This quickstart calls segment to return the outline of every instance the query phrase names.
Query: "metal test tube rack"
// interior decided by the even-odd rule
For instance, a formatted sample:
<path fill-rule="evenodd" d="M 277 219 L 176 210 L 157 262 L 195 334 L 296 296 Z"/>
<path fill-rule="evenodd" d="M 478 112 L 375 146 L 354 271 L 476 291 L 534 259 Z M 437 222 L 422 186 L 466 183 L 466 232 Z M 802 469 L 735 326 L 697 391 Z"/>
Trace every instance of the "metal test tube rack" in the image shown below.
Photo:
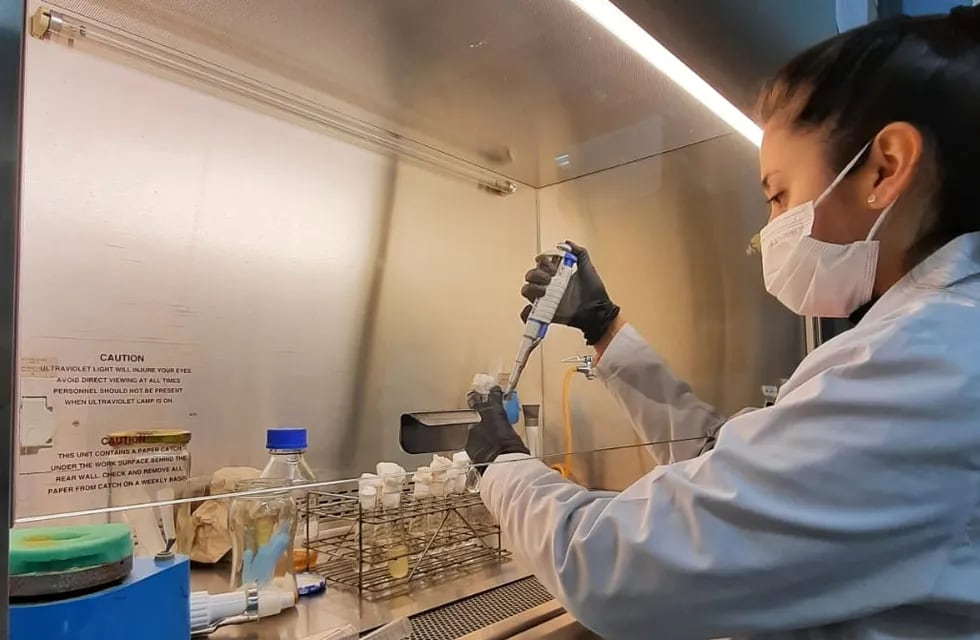
<path fill-rule="evenodd" d="M 502 548 L 500 530 L 484 507 L 478 493 L 449 494 L 443 497 L 415 498 L 412 482 L 402 489 L 399 508 L 391 510 L 363 510 L 360 504 L 356 485 L 335 492 L 313 491 L 308 495 L 304 512 L 307 532 L 318 531 L 317 536 L 308 543 L 308 558 L 317 557 L 309 569 L 324 576 L 329 582 L 355 590 L 363 599 L 376 600 L 402 595 L 432 582 L 461 577 L 489 564 L 506 562 L 512 553 Z M 390 547 L 379 546 L 372 538 L 371 531 L 386 530 L 400 531 L 403 546 L 393 555 Z M 392 577 L 388 564 L 407 557 L 408 573 L 403 577 Z M 419 529 L 420 518 L 428 523 Z M 310 526 L 315 517 L 317 526 Z"/>

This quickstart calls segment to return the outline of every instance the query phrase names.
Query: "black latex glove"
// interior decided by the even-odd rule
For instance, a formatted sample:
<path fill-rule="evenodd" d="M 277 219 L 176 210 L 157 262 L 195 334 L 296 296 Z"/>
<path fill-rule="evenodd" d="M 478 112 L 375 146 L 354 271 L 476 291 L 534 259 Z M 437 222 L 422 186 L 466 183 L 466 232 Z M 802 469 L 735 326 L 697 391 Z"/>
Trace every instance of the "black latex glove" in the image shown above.
<path fill-rule="evenodd" d="M 468 406 L 480 414 L 481 422 L 470 429 L 465 449 L 472 462 L 478 466 L 493 462 L 498 456 L 509 453 L 529 453 L 528 449 L 510 423 L 503 405 L 503 394 L 500 386 L 495 386 L 491 390 L 485 402 L 480 394 L 472 391 L 468 396 Z M 484 467 L 480 466 L 476 468 L 482 473 Z"/>
<path fill-rule="evenodd" d="M 582 331 L 588 345 L 594 345 L 602 339 L 620 312 L 620 308 L 611 301 L 586 249 L 571 242 L 567 241 L 578 261 L 577 270 L 570 281 L 565 294 L 556 312 L 553 322 L 576 328 Z M 542 255 L 537 257 L 537 266 L 525 275 L 526 283 L 521 292 L 526 299 L 532 302 L 544 296 L 547 287 L 556 273 L 559 261 L 556 256 Z M 530 304 L 521 313 L 522 320 L 526 321 L 531 309 Z"/>

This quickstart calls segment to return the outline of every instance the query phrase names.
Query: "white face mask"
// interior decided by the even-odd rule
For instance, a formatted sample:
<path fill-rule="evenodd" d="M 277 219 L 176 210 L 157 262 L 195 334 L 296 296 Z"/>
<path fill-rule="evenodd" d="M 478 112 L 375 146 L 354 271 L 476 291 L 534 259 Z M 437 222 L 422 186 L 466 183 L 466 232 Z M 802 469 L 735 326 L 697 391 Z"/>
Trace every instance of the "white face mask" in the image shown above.
<path fill-rule="evenodd" d="M 800 315 L 824 317 L 847 317 L 872 298 L 880 244 L 874 237 L 894 203 L 883 211 L 865 239 L 844 245 L 833 244 L 814 239 L 811 235 L 816 208 L 850 171 L 870 145 L 870 141 L 845 167 L 816 201 L 809 201 L 792 208 L 776 218 L 762 229 L 760 236 L 764 280 L 767 291 L 792 311 Z"/>

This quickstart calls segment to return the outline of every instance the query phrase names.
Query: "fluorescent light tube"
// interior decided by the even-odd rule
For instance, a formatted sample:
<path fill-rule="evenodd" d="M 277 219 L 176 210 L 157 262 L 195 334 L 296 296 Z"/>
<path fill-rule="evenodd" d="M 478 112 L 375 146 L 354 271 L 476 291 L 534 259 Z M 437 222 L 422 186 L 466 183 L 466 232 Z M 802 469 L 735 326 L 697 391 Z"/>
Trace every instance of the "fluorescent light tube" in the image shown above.
<path fill-rule="evenodd" d="M 573 4 L 688 93 L 757 147 L 761 145 L 762 129 L 719 93 L 609 0 L 568 0 Z"/>

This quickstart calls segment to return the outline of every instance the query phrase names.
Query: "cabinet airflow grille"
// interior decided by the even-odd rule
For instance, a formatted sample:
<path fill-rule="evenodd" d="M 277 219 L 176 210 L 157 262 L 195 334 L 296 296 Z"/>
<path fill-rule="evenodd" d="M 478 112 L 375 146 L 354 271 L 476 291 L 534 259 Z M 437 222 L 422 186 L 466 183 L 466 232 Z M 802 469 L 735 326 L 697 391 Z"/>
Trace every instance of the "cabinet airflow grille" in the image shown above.
<path fill-rule="evenodd" d="M 529 577 L 489 591 L 432 610 L 411 618 L 413 629 L 411 640 L 453 640 L 506 619 L 520 614 L 553 599 L 537 579 Z"/>

